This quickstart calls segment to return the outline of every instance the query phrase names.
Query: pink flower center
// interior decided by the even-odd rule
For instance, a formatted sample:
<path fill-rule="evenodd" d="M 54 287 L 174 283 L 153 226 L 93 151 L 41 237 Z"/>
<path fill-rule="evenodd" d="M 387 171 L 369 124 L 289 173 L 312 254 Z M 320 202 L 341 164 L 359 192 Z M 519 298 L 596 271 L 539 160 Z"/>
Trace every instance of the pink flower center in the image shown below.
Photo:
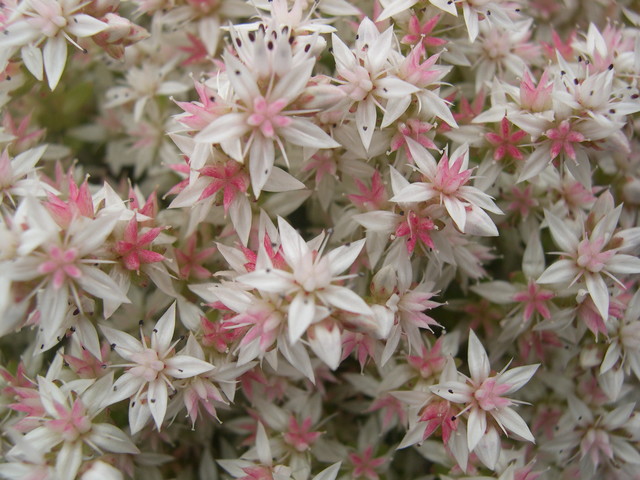
<path fill-rule="evenodd" d="M 49 259 L 43 263 L 38 268 L 38 272 L 42 274 L 53 274 L 53 284 L 55 289 L 59 289 L 64 284 L 66 277 L 77 278 L 81 277 L 81 271 L 75 264 L 77 256 L 77 249 L 71 248 L 65 251 L 57 246 L 53 246 L 48 250 Z"/>
<path fill-rule="evenodd" d="M 317 439 L 321 434 L 321 432 L 314 432 L 310 431 L 312 423 L 311 418 L 307 418 L 300 423 L 292 416 L 289 420 L 289 430 L 284 435 L 284 441 L 295 448 L 299 452 L 306 451 Z"/>
<path fill-rule="evenodd" d="M 270 103 L 261 95 L 254 100 L 253 112 L 246 121 L 250 125 L 259 128 L 263 135 L 268 138 L 273 138 L 277 127 L 286 127 L 291 124 L 292 120 L 288 116 L 279 115 L 281 111 L 285 108 L 288 102 L 286 99 L 280 99 Z"/>
<path fill-rule="evenodd" d="M 509 406 L 512 402 L 508 399 L 500 396 L 509 390 L 510 386 L 506 384 L 498 384 L 494 378 L 487 378 L 474 393 L 474 397 L 481 409 L 488 411 Z"/>
<path fill-rule="evenodd" d="M 615 252 L 611 250 L 602 252 L 601 250 L 605 241 L 601 238 L 592 241 L 588 239 L 582 240 L 578 245 L 576 262 L 578 266 L 593 273 L 598 273 L 604 268 L 608 260 L 613 256 Z"/>
<path fill-rule="evenodd" d="M 82 435 L 90 431 L 92 424 L 90 418 L 86 415 L 86 411 L 80 400 L 76 400 L 71 411 L 56 403 L 56 410 L 58 411 L 59 417 L 56 419 L 48 421 L 46 425 L 49 429 L 60 434 L 65 441 L 72 442 Z"/>
<path fill-rule="evenodd" d="M 455 160 L 455 162 L 451 166 L 448 159 L 446 156 L 442 158 L 437 167 L 436 175 L 433 182 L 435 189 L 446 195 L 451 195 L 456 193 L 462 185 L 463 185 L 471 178 L 471 170 L 469 169 L 461 171 L 463 159 L 462 156 Z"/>

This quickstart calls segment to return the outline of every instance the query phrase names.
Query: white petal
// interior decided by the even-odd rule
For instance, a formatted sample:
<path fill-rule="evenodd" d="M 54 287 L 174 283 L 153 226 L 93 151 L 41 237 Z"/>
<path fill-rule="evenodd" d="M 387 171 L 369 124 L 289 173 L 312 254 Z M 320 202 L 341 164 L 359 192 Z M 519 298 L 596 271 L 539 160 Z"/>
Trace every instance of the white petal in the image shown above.
<path fill-rule="evenodd" d="M 45 69 L 49 86 L 52 91 L 55 89 L 59 81 L 64 70 L 67 58 L 67 43 L 64 37 L 60 36 L 49 38 L 46 43 L 43 50 L 44 69 Z"/>
<path fill-rule="evenodd" d="M 289 142 L 298 146 L 314 148 L 335 148 L 341 145 L 337 142 L 323 130 L 309 120 L 301 118 L 290 117 L 292 122 L 286 127 L 279 128 L 278 133 Z"/>
<path fill-rule="evenodd" d="M 469 385 L 456 381 L 450 381 L 435 385 L 430 387 L 431 392 L 451 402 L 458 403 L 467 403 L 471 400 L 472 394 L 472 390 Z"/>
<path fill-rule="evenodd" d="M 63 407 L 68 407 L 68 403 L 66 395 L 50 380 L 39 375 L 37 379 L 38 383 L 38 391 L 40 395 L 40 400 L 46 412 L 51 416 L 58 419 L 59 414 L 55 408 L 55 404 L 58 404 Z"/>
<path fill-rule="evenodd" d="M 140 342 L 130 335 L 120 330 L 109 327 L 105 325 L 100 325 L 101 330 L 108 341 L 116 350 L 117 353 L 124 358 L 130 360 L 131 353 L 139 353 L 145 349 Z"/>
<path fill-rule="evenodd" d="M 253 100 L 262 95 L 255 81 L 255 75 L 237 58 L 232 55 L 226 50 L 223 56 L 229 81 L 233 89 L 240 99 L 248 106 L 253 106 Z"/>
<path fill-rule="evenodd" d="M 316 60 L 311 58 L 306 60 L 299 64 L 294 68 L 290 70 L 278 80 L 278 82 L 270 94 L 270 98 L 274 100 L 285 99 L 292 100 L 297 98 L 306 86 L 310 78 Z"/>
<path fill-rule="evenodd" d="M 142 377 L 138 377 L 128 373 L 124 373 L 116 381 L 111 389 L 111 393 L 104 398 L 102 407 L 104 407 L 120 401 L 126 399 L 130 398 L 135 395 L 146 382 Z"/>
<path fill-rule="evenodd" d="M 143 401 L 139 401 L 134 404 L 132 401 L 129 406 L 128 418 L 129 422 L 129 427 L 132 435 L 134 435 L 141 430 L 142 430 L 147 423 L 151 414 L 151 413 L 146 403 L 141 402 Z"/>
<path fill-rule="evenodd" d="M 57 454 L 56 465 L 56 479 L 61 480 L 74 480 L 79 469 L 82 463 L 82 452 L 83 442 L 65 442 L 60 450 Z"/>
<path fill-rule="evenodd" d="M 280 234 L 282 248 L 284 256 L 288 264 L 294 268 L 300 263 L 303 256 L 310 254 L 309 248 L 304 240 L 294 228 L 281 217 L 278 217 L 278 227 Z"/>
<path fill-rule="evenodd" d="M 388 56 L 391 50 L 391 43 L 394 36 L 393 27 L 389 27 L 372 42 L 366 52 L 366 57 L 368 61 L 368 68 L 370 72 L 376 73 L 381 71 L 385 65 Z M 367 21 L 371 22 L 367 17 L 363 22 Z"/>
<path fill-rule="evenodd" d="M 365 238 L 346 245 L 341 246 L 331 251 L 327 256 L 329 261 L 331 274 L 333 276 L 339 275 L 341 273 L 351 266 L 360 253 L 365 243 Z"/>
<path fill-rule="evenodd" d="M 611 431 L 615 430 L 624 426 L 629 420 L 634 411 L 636 403 L 631 402 L 622 405 L 616 408 L 612 411 L 606 414 L 603 420 L 602 425 L 606 427 L 606 430 Z"/>
<path fill-rule="evenodd" d="M 106 451 L 115 453 L 136 454 L 140 453 L 139 449 L 135 446 L 129 437 L 121 430 L 115 426 L 107 423 L 93 424 L 91 433 L 88 438 L 93 443 L 97 446 Z"/>
<path fill-rule="evenodd" d="M 504 428 L 517 435 L 525 440 L 535 443 L 535 439 L 524 420 L 510 407 L 504 407 L 490 411 L 493 416 Z"/>
<path fill-rule="evenodd" d="M 300 292 L 294 298 L 289 307 L 288 314 L 288 323 L 289 341 L 293 344 L 297 342 L 300 337 L 304 334 L 314 318 L 316 309 L 314 298 L 309 296 L 304 293 Z"/>
<path fill-rule="evenodd" d="M 272 269 L 267 269 L 263 270 L 259 270 L 237 277 L 238 281 L 264 292 L 279 293 L 284 294 L 289 292 L 294 286 L 293 280 L 288 272 Z"/>
<path fill-rule="evenodd" d="M 359 103 L 356 112 L 356 126 L 365 150 L 368 150 L 371 142 L 376 125 L 376 107 L 373 98 L 370 94 L 365 100 Z"/>
<path fill-rule="evenodd" d="M 393 232 L 396 228 L 401 217 L 397 214 L 387 211 L 378 210 L 376 211 L 353 215 L 352 219 L 367 229 L 378 232 L 389 233 Z"/>
<path fill-rule="evenodd" d="M 354 70 L 357 65 L 358 67 L 354 54 L 338 36 L 332 33 L 331 37 L 332 39 L 333 54 L 336 64 L 336 68 L 338 71 L 343 70 L 350 71 Z"/>
<path fill-rule="evenodd" d="M 467 422 L 467 441 L 469 452 L 473 451 L 484 435 L 487 427 L 486 413 L 478 407 L 471 408 Z"/>
<path fill-rule="evenodd" d="M 72 21 L 66 26 L 66 30 L 70 33 L 78 37 L 90 37 L 108 28 L 107 24 L 95 18 L 85 14 L 77 14 L 72 16 Z"/>
<path fill-rule="evenodd" d="M 340 470 L 341 462 L 338 462 L 321 471 L 318 475 L 314 476 L 312 480 L 335 480 Z"/>
<path fill-rule="evenodd" d="M 602 361 L 600 368 L 600 374 L 606 373 L 609 370 L 616 364 L 622 352 L 621 348 L 618 341 L 613 341 L 609 346 Z"/>
<path fill-rule="evenodd" d="M 547 268 L 543 273 L 536 281 L 536 282 L 541 284 L 566 283 L 570 282 L 576 276 L 578 272 L 574 262 L 571 260 L 564 259 L 557 261 Z"/>
<path fill-rule="evenodd" d="M 442 10 L 454 16 L 457 16 L 457 11 L 455 3 L 448 0 L 430 0 L 430 3 Z"/>
<path fill-rule="evenodd" d="M 322 325 L 312 327 L 313 335 L 308 335 L 309 345 L 319 358 L 332 370 L 336 370 L 340 363 L 342 355 L 342 345 L 340 329 L 336 327 L 330 329 Z"/>
<path fill-rule="evenodd" d="M 196 142 L 204 143 L 217 144 L 223 141 L 239 138 L 251 129 L 247 122 L 247 115 L 244 113 L 228 113 L 219 117 L 211 123 L 195 136 Z"/>
<path fill-rule="evenodd" d="M 261 134 L 256 134 L 250 149 L 250 162 L 249 166 L 252 186 L 254 194 L 257 198 L 268 179 L 271 173 L 275 158 L 275 154 L 274 143 L 272 139 L 264 138 Z"/>
<path fill-rule="evenodd" d="M 411 155 L 419 169 L 423 173 L 429 178 L 435 177 L 437 172 L 437 162 L 431 153 L 424 147 L 412 138 L 406 137 L 405 139 Z"/>
<path fill-rule="evenodd" d="M 167 375 L 169 375 L 175 378 L 188 378 L 213 370 L 214 366 L 200 359 L 187 355 L 177 355 L 170 358 L 165 361 L 166 367 L 165 371 Z"/>
<path fill-rule="evenodd" d="M 385 105 L 385 109 L 381 123 L 381 128 L 386 128 L 398 119 L 407 109 L 410 106 L 412 99 L 411 95 L 405 95 L 407 96 L 392 98 L 388 99 Z"/>
<path fill-rule="evenodd" d="M 263 465 L 271 465 L 273 460 L 268 437 L 266 433 L 265 429 L 262 423 L 258 422 L 255 441 L 258 458 Z"/>
<path fill-rule="evenodd" d="M 617 254 L 609 260 L 606 265 L 606 270 L 612 273 L 623 274 L 633 274 L 640 273 L 640 258 L 631 255 L 621 254 Z"/>
<path fill-rule="evenodd" d="M 586 285 L 590 295 L 602 318 L 606 321 L 609 315 L 608 311 L 609 309 L 609 292 L 606 284 L 603 278 L 600 274 L 587 273 L 585 276 Z"/>
<path fill-rule="evenodd" d="M 163 379 L 157 379 L 149 383 L 147 397 L 148 403 L 148 407 L 152 415 L 158 430 L 160 430 L 167 410 L 168 396 L 167 386 Z"/>
<path fill-rule="evenodd" d="M 478 383 L 484 381 L 489 376 L 490 370 L 490 362 L 483 346 L 472 329 L 470 330 L 468 348 L 468 357 L 467 359 L 471 376 L 474 381 Z"/>
<path fill-rule="evenodd" d="M 284 192 L 303 189 L 306 188 L 304 184 L 293 176 L 282 169 L 277 167 L 272 167 L 271 173 L 262 189 L 265 191 L 272 192 Z"/>
<path fill-rule="evenodd" d="M 479 459 L 491 470 L 495 470 L 501 451 L 501 444 L 499 435 L 496 429 L 491 426 L 476 447 L 475 452 Z"/>
<path fill-rule="evenodd" d="M 163 355 L 167 353 L 172 341 L 175 328 L 176 301 L 174 301 L 157 322 L 151 336 L 151 348 Z"/>
<path fill-rule="evenodd" d="M 237 195 L 232 202 L 229 209 L 229 214 L 231 221 L 242 244 L 246 246 L 248 242 L 251 229 L 252 214 L 251 207 L 248 198 L 244 195 Z"/>
<path fill-rule="evenodd" d="M 85 265 L 79 265 L 82 275 L 77 281 L 80 286 L 88 293 L 104 300 L 108 300 L 121 303 L 131 303 L 124 292 L 122 292 L 121 287 L 108 275 L 96 267 Z"/>
<path fill-rule="evenodd" d="M 549 226 L 550 231 L 555 242 L 563 251 L 563 252 L 574 252 L 579 242 L 578 238 L 574 232 L 568 227 L 566 222 L 547 210 L 545 210 L 545 218 Z"/>
<path fill-rule="evenodd" d="M 378 22 L 380 22 L 405 11 L 409 9 L 419 1 L 417 0 L 395 0 L 388 3 L 376 20 Z"/>
<path fill-rule="evenodd" d="M 434 195 L 428 183 L 416 182 L 418 183 L 412 183 L 405 187 L 390 199 L 390 201 L 400 203 L 413 203 L 426 201 L 433 197 Z"/>
<path fill-rule="evenodd" d="M 496 383 L 510 386 L 509 390 L 505 391 L 501 396 L 505 396 L 518 390 L 527 383 L 528 383 L 538 369 L 541 364 L 527 365 L 513 368 L 499 375 Z"/>
<path fill-rule="evenodd" d="M 421 89 L 412 84 L 392 76 L 388 76 L 383 78 L 376 80 L 375 84 L 377 89 L 376 92 L 377 96 L 384 98 L 388 98 L 409 97 L 410 99 L 411 94 L 418 92 Z"/>
<path fill-rule="evenodd" d="M 517 286 L 504 281 L 491 281 L 471 286 L 471 290 L 475 293 L 485 298 L 494 303 L 501 304 L 509 304 L 514 302 L 513 297 L 518 291 L 518 287 Z"/>
<path fill-rule="evenodd" d="M 443 201 L 446 209 L 449 215 L 456 225 L 461 232 L 465 234 L 465 227 L 467 218 L 466 211 L 464 203 L 456 198 L 453 198 L 447 195 L 443 196 Z"/>
<path fill-rule="evenodd" d="M 330 285 L 321 291 L 317 292 L 317 295 L 326 303 L 348 312 L 358 313 L 366 315 L 372 315 L 373 313 L 370 308 L 360 296 L 348 288 L 334 285 Z"/>
<path fill-rule="evenodd" d="M 25 65 L 27 68 L 36 79 L 40 81 L 43 79 L 43 60 L 42 51 L 38 48 L 31 44 L 28 44 L 21 49 L 21 55 Z"/>
<path fill-rule="evenodd" d="M 450 108 L 446 101 L 433 91 L 428 89 L 424 89 L 418 94 L 421 99 L 421 107 L 427 114 L 435 116 L 446 122 L 450 126 L 454 128 L 458 128 L 458 125 L 454 118 Z"/>

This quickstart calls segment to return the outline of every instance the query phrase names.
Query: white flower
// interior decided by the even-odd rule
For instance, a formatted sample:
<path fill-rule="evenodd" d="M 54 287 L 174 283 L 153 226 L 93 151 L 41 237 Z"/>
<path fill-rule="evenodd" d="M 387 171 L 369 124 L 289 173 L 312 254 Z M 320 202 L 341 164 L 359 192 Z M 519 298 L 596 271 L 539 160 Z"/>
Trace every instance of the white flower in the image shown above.
<path fill-rule="evenodd" d="M 451 402 L 466 405 L 461 413 L 468 412 L 467 425 L 467 445 L 470 453 L 480 445 L 481 441 L 486 442 L 481 447 L 483 451 L 493 452 L 492 455 L 483 456 L 483 461 L 492 470 L 495 466 L 500 450 L 499 438 L 495 426 L 488 422 L 490 416 L 504 433 L 508 431 L 525 440 L 535 443 L 535 439 L 524 420 L 510 406 L 521 402 L 505 397 L 523 387 L 535 373 L 540 365 L 528 365 L 502 371 L 492 376 L 488 357 L 484 348 L 473 331 L 471 329 L 468 347 L 468 360 L 470 377 L 460 374 L 460 380 L 444 382 L 430 387 L 433 393 Z"/>
<path fill-rule="evenodd" d="M 78 13 L 86 6 L 86 2 L 79 0 L 26 0 L 19 5 L 14 12 L 14 19 L 6 26 L 0 39 L 0 49 L 9 48 L 15 50 L 21 47 L 21 55 L 26 67 L 38 80 L 42 80 L 44 67 L 50 89 L 55 90 L 64 70 L 67 58 L 67 41 L 84 51 L 72 37 L 82 38 L 92 36 L 106 29 L 109 25 L 84 13 Z M 38 47 L 44 43 L 42 50 Z"/>
<path fill-rule="evenodd" d="M 43 418 L 39 419 L 42 425 L 32 430 L 19 440 L 6 456 L 10 459 L 23 459 L 32 460 L 45 455 L 58 445 L 63 444 L 56 456 L 55 478 L 62 480 L 74 480 L 83 460 L 83 445 L 87 445 L 97 452 L 104 452 L 136 454 L 140 452 L 127 435 L 114 425 L 107 423 L 93 423 L 93 419 L 102 411 L 104 397 L 109 394 L 112 376 L 107 374 L 77 395 L 71 395 L 72 384 L 68 383 L 61 389 L 49 379 L 38 376 L 38 391 L 44 412 Z"/>
<path fill-rule="evenodd" d="M 189 378 L 212 370 L 214 366 L 200 359 L 188 355 L 176 354 L 174 350 L 175 343 L 172 342 L 175 325 L 175 315 L 176 307 L 174 302 L 157 322 L 151 334 L 151 342 L 149 346 L 143 335 L 140 342 L 127 333 L 102 325 L 101 329 L 117 353 L 126 360 L 132 362 L 125 365 L 129 369 L 113 384 L 113 395 L 108 398 L 108 405 L 131 397 L 129 412 L 130 425 L 132 433 L 139 431 L 145 424 L 150 412 L 159 431 L 167 410 L 169 388 L 175 391 L 174 380 Z"/>
<path fill-rule="evenodd" d="M 591 229 L 582 220 L 582 235 L 578 235 L 573 228 L 560 218 L 546 210 L 545 217 L 555 243 L 562 250 L 558 253 L 564 257 L 549 266 L 538 279 L 537 283 L 550 283 L 570 286 L 581 280 L 605 322 L 609 315 L 609 291 L 606 281 L 607 276 L 623 288 L 626 288 L 614 275 L 624 275 L 640 273 L 640 258 L 620 252 L 635 248 L 637 242 L 628 240 L 629 236 L 634 236 L 635 228 L 615 232 L 622 207 L 620 204 L 616 209 L 611 208 Z M 604 204 L 606 195 L 600 198 L 598 204 Z"/>
<path fill-rule="evenodd" d="M 237 280 L 261 291 L 275 293 L 292 297 L 288 310 L 288 327 L 289 339 L 293 344 L 302 336 L 310 325 L 328 316 L 330 312 L 327 307 L 334 307 L 348 312 L 371 315 L 372 311 L 362 298 L 350 289 L 334 283 L 351 277 L 341 275 L 355 260 L 364 246 L 365 239 L 336 248 L 324 256 L 321 251 L 313 250 L 293 228 L 279 216 L 278 221 L 283 255 L 290 271 L 268 267 L 240 276 Z"/>

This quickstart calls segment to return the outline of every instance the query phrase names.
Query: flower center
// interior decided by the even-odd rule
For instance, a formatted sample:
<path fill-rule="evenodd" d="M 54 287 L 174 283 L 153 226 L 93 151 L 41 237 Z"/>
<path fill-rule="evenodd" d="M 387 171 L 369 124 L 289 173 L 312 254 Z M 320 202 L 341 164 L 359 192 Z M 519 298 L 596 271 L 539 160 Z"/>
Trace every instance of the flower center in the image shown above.
<path fill-rule="evenodd" d="M 593 273 L 599 273 L 605 266 L 607 261 L 612 257 L 615 252 L 610 250 L 602 252 L 601 250 L 604 242 L 603 239 L 597 239 L 593 241 L 586 239 L 580 242 L 578 246 L 576 264 L 581 267 Z"/>
<path fill-rule="evenodd" d="M 158 373 L 165 369 L 165 363 L 159 359 L 157 351 L 149 348 L 148 348 L 141 352 L 135 353 L 131 355 L 132 361 L 138 364 L 129 371 L 132 375 L 138 376 L 143 378 L 148 382 L 156 380 Z"/>
<path fill-rule="evenodd" d="M 254 100 L 253 113 L 248 117 L 247 122 L 250 126 L 258 127 L 265 137 L 270 138 L 275 136 L 276 127 L 286 127 L 291 124 L 292 119 L 279 113 L 286 107 L 288 101 L 285 99 L 280 99 L 270 103 L 261 95 Z"/>
<path fill-rule="evenodd" d="M 505 384 L 498 384 L 494 378 L 487 378 L 474 393 L 474 397 L 482 410 L 489 411 L 499 408 L 509 406 L 512 402 L 508 399 L 500 396 L 509 390 L 510 386 Z"/>
<path fill-rule="evenodd" d="M 78 252 L 76 248 L 71 248 L 66 251 L 57 246 L 53 246 L 48 250 L 49 259 L 41 264 L 38 268 L 38 272 L 42 274 L 53 274 L 53 284 L 55 289 L 59 289 L 64 284 L 66 277 L 77 278 L 81 277 L 81 271 L 75 264 Z"/>

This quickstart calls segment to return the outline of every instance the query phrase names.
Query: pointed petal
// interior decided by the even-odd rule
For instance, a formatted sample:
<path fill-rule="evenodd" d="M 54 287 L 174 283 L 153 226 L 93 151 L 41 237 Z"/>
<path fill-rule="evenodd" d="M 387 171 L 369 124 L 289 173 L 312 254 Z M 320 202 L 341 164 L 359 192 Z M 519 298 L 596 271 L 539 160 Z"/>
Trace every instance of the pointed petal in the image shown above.
<path fill-rule="evenodd" d="M 497 384 L 508 385 L 510 388 L 501 395 L 504 396 L 512 393 L 523 387 L 533 376 L 541 364 L 536 364 L 534 365 L 529 365 L 516 367 L 505 372 L 498 376 L 497 380 Z"/>
<path fill-rule="evenodd" d="M 376 125 L 376 107 L 373 98 L 370 94 L 365 100 L 359 103 L 356 112 L 356 126 L 365 150 L 368 150 L 371 142 Z"/>
<path fill-rule="evenodd" d="M 134 444 L 130 438 L 120 429 L 113 425 L 105 423 L 95 424 L 92 427 L 91 433 L 88 438 L 91 442 L 100 448 L 108 452 L 130 454 L 137 454 L 141 452 L 139 450 Z"/>
<path fill-rule="evenodd" d="M 288 314 L 288 324 L 289 340 L 292 344 L 296 343 L 301 336 L 305 333 L 307 329 L 314 319 L 316 308 L 313 297 L 311 297 L 301 292 L 294 297 L 294 298 L 289 307 Z"/>
<path fill-rule="evenodd" d="M 189 378 L 213 370 L 214 366 L 209 363 L 194 357 L 187 355 L 177 355 L 170 358 L 165 361 L 166 367 L 165 371 L 167 375 L 169 375 L 175 378 Z"/>
<path fill-rule="evenodd" d="M 469 452 L 473 451 L 484 435 L 487 427 L 486 413 L 478 407 L 471 408 L 467 422 L 467 441 Z"/>
<path fill-rule="evenodd" d="M 300 263 L 303 256 L 308 255 L 310 252 L 309 248 L 306 243 L 297 231 L 281 217 L 278 217 L 278 227 L 280 234 L 282 248 L 285 259 L 290 266 L 294 267 Z"/>
<path fill-rule="evenodd" d="M 571 260 L 563 259 L 557 261 L 548 267 L 536 281 L 539 284 L 568 283 L 576 276 L 578 272 L 574 262 Z"/>
<path fill-rule="evenodd" d="M 288 126 L 280 128 L 278 132 L 282 137 L 292 144 L 304 147 L 317 148 L 333 148 L 340 147 L 340 144 L 336 141 L 317 125 L 306 119 L 293 117 L 289 117 L 292 121 Z"/>
<path fill-rule="evenodd" d="M 140 342 L 130 335 L 120 330 L 103 325 L 99 325 L 101 330 L 108 341 L 116 350 L 119 355 L 126 359 L 130 360 L 130 354 L 142 352 L 144 348 Z"/>
<path fill-rule="evenodd" d="M 166 354 L 171 344 L 173 337 L 175 326 L 176 302 L 174 301 L 157 322 L 151 336 L 151 348 L 155 350 L 162 355 Z"/>
<path fill-rule="evenodd" d="M 167 384 L 161 379 L 157 379 L 149 383 L 147 397 L 148 403 L 148 407 L 152 415 L 157 428 L 159 431 L 161 429 L 164 418 L 166 414 L 168 399 L 168 395 Z"/>
<path fill-rule="evenodd" d="M 341 246 L 333 250 L 327 255 L 332 276 L 338 275 L 344 271 L 353 264 L 364 246 L 366 239 L 362 239 L 352 243 Z"/>
<path fill-rule="evenodd" d="M 562 250 L 562 251 L 567 253 L 574 252 L 579 242 L 578 238 L 574 232 L 567 226 L 566 222 L 547 210 L 545 210 L 545 218 L 549 227 L 552 236 L 555 242 Z"/>
<path fill-rule="evenodd" d="M 62 447 L 57 454 L 56 465 L 56 479 L 63 480 L 74 480 L 82 463 L 82 452 L 83 442 L 64 442 Z"/>
<path fill-rule="evenodd" d="M 606 284 L 602 276 L 596 273 L 587 273 L 585 276 L 586 285 L 590 295 L 602 318 L 606 321 L 609 315 L 608 311 L 609 309 L 609 292 Z"/>
<path fill-rule="evenodd" d="M 239 138 L 251 129 L 246 121 L 247 115 L 244 113 L 227 113 L 217 118 L 195 136 L 195 141 L 201 143 L 217 144 L 226 141 Z"/>
<path fill-rule="evenodd" d="M 78 37 L 90 37 L 108 28 L 107 24 L 87 14 L 77 14 L 72 16 L 72 21 L 67 24 L 66 29 L 68 32 Z"/>
<path fill-rule="evenodd" d="M 490 365 L 488 357 L 483 346 L 472 329 L 469 334 L 468 353 L 468 361 L 471 378 L 476 382 L 482 382 L 489 376 L 490 370 Z"/>
<path fill-rule="evenodd" d="M 456 381 L 450 381 L 435 385 L 430 387 L 431 392 L 451 402 L 464 404 L 470 402 L 472 397 L 472 388 L 468 385 L 464 383 Z"/>
<path fill-rule="evenodd" d="M 316 294 L 326 303 L 335 307 L 349 312 L 358 313 L 366 315 L 373 315 L 372 311 L 365 301 L 357 294 L 353 291 L 346 287 L 331 285 L 320 291 Z"/>
<path fill-rule="evenodd" d="M 52 91 L 55 89 L 59 81 L 64 70 L 67 58 L 67 43 L 64 37 L 60 36 L 56 36 L 49 39 L 46 43 L 43 50 L 44 69 L 45 69 L 49 86 Z"/>
<path fill-rule="evenodd" d="M 524 421 L 511 407 L 504 407 L 492 411 L 491 413 L 496 420 L 506 429 L 524 439 L 533 443 L 535 443 L 535 439 L 526 423 Z"/>

